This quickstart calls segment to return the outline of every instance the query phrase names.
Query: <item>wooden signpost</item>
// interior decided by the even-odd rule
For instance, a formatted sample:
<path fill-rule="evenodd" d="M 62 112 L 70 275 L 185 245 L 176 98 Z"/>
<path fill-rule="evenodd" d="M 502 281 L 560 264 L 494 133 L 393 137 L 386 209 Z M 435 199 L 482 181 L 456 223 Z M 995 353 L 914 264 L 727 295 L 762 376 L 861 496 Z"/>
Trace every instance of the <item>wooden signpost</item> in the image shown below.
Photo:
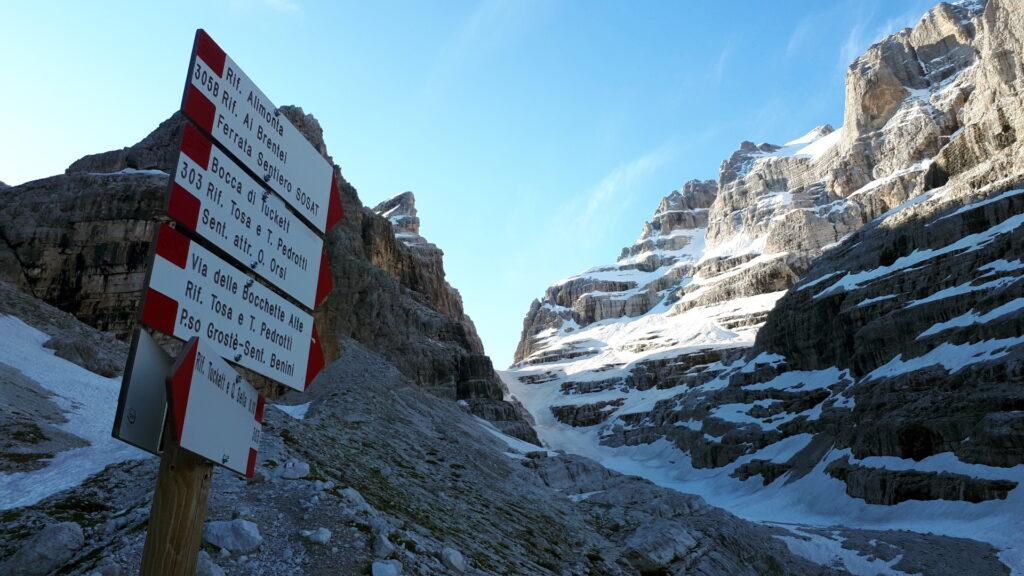
<path fill-rule="evenodd" d="M 214 463 L 251 478 L 255 472 L 265 398 L 228 363 L 236 364 L 295 390 L 304 391 L 325 363 L 311 310 L 321 303 L 333 288 L 322 236 L 343 216 L 334 169 L 204 31 L 197 30 L 181 107 L 186 120 L 176 169 L 169 182 L 167 214 L 176 224 L 162 224 L 153 242 L 143 301 L 121 388 L 112 436 L 162 456 L 142 562 L 142 575 L 194 575 Z M 155 332 L 186 342 L 175 361 L 159 344 Z"/>
<path fill-rule="evenodd" d="M 261 178 L 315 228 L 322 232 L 331 228 L 343 215 L 333 169 L 295 127 L 282 116 L 268 98 L 240 68 L 203 30 L 198 30 L 196 37 L 182 109 L 188 117 L 233 155 L 246 167 Z"/>

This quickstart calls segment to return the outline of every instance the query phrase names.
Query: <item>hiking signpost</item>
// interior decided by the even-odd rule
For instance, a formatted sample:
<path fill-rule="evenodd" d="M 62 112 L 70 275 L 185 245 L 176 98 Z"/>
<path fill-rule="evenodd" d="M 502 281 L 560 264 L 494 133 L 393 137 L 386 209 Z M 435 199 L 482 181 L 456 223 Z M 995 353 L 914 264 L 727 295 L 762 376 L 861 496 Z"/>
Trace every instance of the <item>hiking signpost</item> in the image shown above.
<path fill-rule="evenodd" d="M 289 388 L 302 392 L 325 365 L 312 313 L 333 288 L 322 237 L 343 215 L 334 168 L 203 30 L 196 32 L 181 109 L 186 119 L 176 169 L 169 179 L 167 215 L 172 222 L 160 224 L 153 242 L 141 308 L 124 375 L 112 435 L 162 457 L 142 561 L 143 575 L 194 575 L 214 463 L 251 478 L 254 474 L 265 404 L 263 396 L 230 364 L 234 364 Z M 175 360 L 164 350 L 161 342 L 186 342 Z"/>

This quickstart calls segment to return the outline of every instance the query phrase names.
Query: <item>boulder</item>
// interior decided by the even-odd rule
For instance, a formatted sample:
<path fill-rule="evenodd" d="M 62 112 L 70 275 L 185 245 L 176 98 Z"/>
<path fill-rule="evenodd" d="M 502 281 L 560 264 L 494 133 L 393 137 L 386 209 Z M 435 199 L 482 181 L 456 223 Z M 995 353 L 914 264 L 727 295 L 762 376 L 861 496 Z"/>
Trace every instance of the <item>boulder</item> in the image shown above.
<path fill-rule="evenodd" d="M 256 524 L 250 521 L 241 519 L 226 521 L 211 521 L 206 523 L 203 530 L 203 540 L 210 544 L 237 554 L 248 554 L 258 549 L 262 543 L 263 539 Z"/>
<path fill-rule="evenodd" d="M 372 562 L 371 571 L 372 576 L 401 576 L 403 572 L 401 562 L 394 560 L 376 560 Z"/>
<path fill-rule="evenodd" d="M 395 548 L 388 538 L 386 534 L 378 532 L 373 540 L 373 553 L 376 558 L 387 559 L 393 555 L 395 551 Z"/>
<path fill-rule="evenodd" d="M 467 566 L 466 562 L 462 554 L 456 549 L 449 547 L 444 547 L 441 552 L 441 558 L 444 566 L 453 571 L 459 573 L 466 571 Z"/>
<path fill-rule="evenodd" d="M 302 530 L 301 533 L 302 537 L 313 543 L 325 545 L 330 541 L 332 534 L 330 530 L 321 526 L 315 530 Z"/>
<path fill-rule="evenodd" d="M 74 557 L 85 542 L 84 535 L 81 526 L 74 522 L 62 522 L 47 526 L 26 542 L 8 559 L 0 565 L 0 573 L 16 576 L 43 576 L 58 570 Z"/>
<path fill-rule="evenodd" d="M 310 472 L 310 467 L 307 462 L 296 460 L 290 460 L 282 466 L 281 477 L 287 479 L 301 479 L 307 477 Z"/>
<path fill-rule="evenodd" d="M 199 552 L 196 574 L 198 576 L 225 576 L 224 570 L 214 562 L 210 556 L 204 549 Z"/>

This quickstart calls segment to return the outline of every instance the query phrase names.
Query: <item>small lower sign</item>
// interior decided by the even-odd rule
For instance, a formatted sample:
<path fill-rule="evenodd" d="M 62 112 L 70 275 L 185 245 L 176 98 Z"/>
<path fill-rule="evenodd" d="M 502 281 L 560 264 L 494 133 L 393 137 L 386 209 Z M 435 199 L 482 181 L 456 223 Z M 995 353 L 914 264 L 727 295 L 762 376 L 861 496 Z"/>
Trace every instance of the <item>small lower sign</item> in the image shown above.
<path fill-rule="evenodd" d="M 195 336 L 185 346 L 172 369 L 168 382 L 168 391 L 174 432 L 180 446 L 213 462 L 249 477 L 253 476 L 262 428 L 264 398 L 206 343 Z"/>
<path fill-rule="evenodd" d="M 165 381 L 174 360 L 156 341 L 146 329 L 137 326 L 128 357 L 128 362 L 123 376 L 112 436 L 156 455 L 160 455 L 167 408 L 167 401 Z"/>

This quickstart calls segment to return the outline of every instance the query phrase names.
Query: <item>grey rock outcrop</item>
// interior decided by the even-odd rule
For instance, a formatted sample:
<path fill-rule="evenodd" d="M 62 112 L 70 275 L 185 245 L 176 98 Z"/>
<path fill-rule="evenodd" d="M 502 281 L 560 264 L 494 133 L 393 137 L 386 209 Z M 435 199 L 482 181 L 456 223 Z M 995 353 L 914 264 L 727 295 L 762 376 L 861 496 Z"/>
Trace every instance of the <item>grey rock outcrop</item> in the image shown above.
<path fill-rule="evenodd" d="M 154 170 L 168 173 L 174 170 L 177 160 L 177 154 L 183 132 L 184 119 L 180 112 L 175 112 L 171 117 L 164 121 L 151 133 L 138 143 L 130 147 L 86 156 L 72 163 L 66 170 L 66 175 L 96 173 L 100 174 L 115 173 L 125 170 Z"/>
<path fill-rule="evenodd" d="M 61 522 L 47 526 L 23 544 L 20 549 L 0 565 L 3 573 L 12 576 L 44 576 L 60 569 L 73 557 L 84 544 L 84 538 L 81 526 L 74 522 Z"/>
<path fill-rule="evenodd" d="M 912 471 L 895 471 L 882 468 L 872 468 L 849 463 L 846 458 L 831 462 L 825 470 L 829 475 L 843 481 L 850 496 L 863 499 L 872 504 L 892 505 L 909 500 L 936 500 L 965 501 L 974 503 L 1007 498 L 1007 493 L 1017 487 L 1017 482 L 1003 480 L 986 480 L 960 474 Z"/>
<path fill-rule="evenodd" d="M 226 521 L 215 521 L 207 522 L 203 529 L 203 540 L 210 544 L 237 554 L 248 554 L 258 549 L 263 542 L 263 539 L 256 524 L 250 521 L 241 519 Z"/>
<path fill-rule="evenodd" d="M 200 550 L 198 558 L 198 562 L 196 572 L 196 576 L 225 576 L 225 572 L 220 566 L 216 564 L 205 550 Z"/>
<path fill-rule="evenodd" d="M 398 560 L 379 560 L 372 563 L 371 571 L 372 576 L 400 576 L 403 574 L 402 565 Z"/>
<path fill-rule="evenodd" d="M 465 559 L 459 551 L 449 547 L 445 547 L 441 552 L 442 560 L 443 563 L 448 569 L 458 573 L 464 572 L 467 567 Z"/>
<path fill-rule="evenodd" d="M 389 220 L 398 235 L 419 235 L 420 223 L 415 206 L 415 197 L 413 193 L 407 191 L 377 205 L 372 211 Z"/>

